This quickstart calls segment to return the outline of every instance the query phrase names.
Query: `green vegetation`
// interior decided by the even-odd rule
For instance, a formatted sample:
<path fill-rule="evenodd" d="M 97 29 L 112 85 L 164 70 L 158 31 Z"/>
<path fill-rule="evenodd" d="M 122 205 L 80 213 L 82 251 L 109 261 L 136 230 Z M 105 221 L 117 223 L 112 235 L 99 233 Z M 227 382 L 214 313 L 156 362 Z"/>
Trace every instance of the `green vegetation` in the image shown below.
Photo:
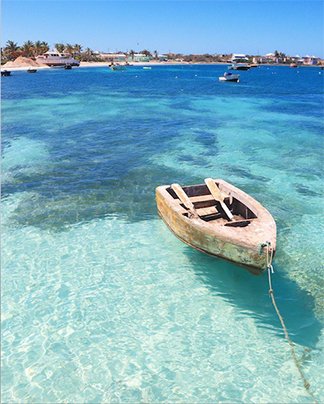
<path fill-rule="evenodd" d="M 35 57 L 48 51 L 50 46 L 45 42 L 37 41 L 34 43 L 31 41 L 27 41 L 20 46 L 16 42 L 9 40 L 4 48 L 1 48 L 1 63 L 6 63 L 7 61 L 11 61 L 15 60 L 18 56 L 31 57 Z"/>
<path fill-rule="evenodd" d="M 48 43 L 40 41 L 33 42 L 29 40 L 25 42 L 19 46 L 16 42 L 9 40 L 6 44 L 4 48 L 1 48 L 1 64 L 14 60 L 20 56 L 31 58 L 35 58 L 39 55 L 41 55 L 50 50 Z M 70 44 L 56 43 L 54 46 L 59 53 L 65 52 L 69 53 L 76 59 L 82 61 L 102 61 L 102 59 L 97 55 L 89 48 L 86 48 L 83 52 L 81 44 Z"/>

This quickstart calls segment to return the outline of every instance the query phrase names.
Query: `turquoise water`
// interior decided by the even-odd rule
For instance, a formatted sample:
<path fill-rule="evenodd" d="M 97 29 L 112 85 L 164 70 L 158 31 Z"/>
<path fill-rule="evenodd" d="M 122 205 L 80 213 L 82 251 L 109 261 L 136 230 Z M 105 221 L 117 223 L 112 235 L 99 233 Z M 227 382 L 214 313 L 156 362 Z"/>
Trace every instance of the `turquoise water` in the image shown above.
<path fill-rule="evenodd" d="M 242 73 L 240 84 L 218 82 L 218 77 L 225 71 L 223 66 L 161 66 L 146 70 L 132 66 L 125 71 L 113 72 L 104 68 L 40 71 L 33 75 L 16 71 L 2 82 L 2 402 L 255 402 L 312 402 L 303 385 L 290 354 L 290 350 L 269 298 L 266 274 L 256 277 L 230 263 L 209 257 L 191 249 L 176 239 L 157 216 L 154 195 L 155 186 L 177 182 L 184 184 L 200 183 L 204 177 L 223 178 L 248 192 L 268 208 L 276 220 L 278 228 L 278 249 L 274 265 L 273 285 L 277 301 L 313 392 L 319 402 L 324 400 L 321 372 L 324 363 L 323 242 L 323 72 L 316 68 L 263 67 Z"/>

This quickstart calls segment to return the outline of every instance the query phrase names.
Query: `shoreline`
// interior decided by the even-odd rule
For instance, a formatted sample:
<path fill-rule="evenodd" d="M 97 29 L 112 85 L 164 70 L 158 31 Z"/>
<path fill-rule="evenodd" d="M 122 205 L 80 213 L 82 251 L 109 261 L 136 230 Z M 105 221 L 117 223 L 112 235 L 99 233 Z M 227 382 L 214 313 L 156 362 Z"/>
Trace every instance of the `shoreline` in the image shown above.
<path fill-rule="evenodd" d="M 230 62 L 212 62 L 208 63 L 202 62 L 176 62 L 172 61 L 168 62 L 157 62 L 138 62 L 130 63 L 130 65 L 126 65 L 125 63 L 118 63 L 118 65 L 123 66 L 135 67 L 138 66 L 140 67 L 145 66 L 166 66 L 201 65 L 207 65 L 205 66 L 214 65 L 218 65 L 223 66 L 230 65 Z M 52 67 L 48 66 L 35 66 L 19 65 L 20 64 L 11 67 L 1 66 L 1 71 L 7 70 L 12 71 L 26 71 L 30 69 L 34 69 L 41 70 L 63 68 L 63 66 L 56 66 Z M 73 69 L 77 68 L 96 67 L 109 67 L 110 62 L 80 62 L 80 66 L 74 66 Z M 260 64 L 256 67 L 263 66 L 271 67 L 274 66 L 282 66 L 291 67 L 287 64 Z M 296 67 L 308 68 L 312 67 L 319 68 L 323 67 L 320 65 L 301 65 Z"/>

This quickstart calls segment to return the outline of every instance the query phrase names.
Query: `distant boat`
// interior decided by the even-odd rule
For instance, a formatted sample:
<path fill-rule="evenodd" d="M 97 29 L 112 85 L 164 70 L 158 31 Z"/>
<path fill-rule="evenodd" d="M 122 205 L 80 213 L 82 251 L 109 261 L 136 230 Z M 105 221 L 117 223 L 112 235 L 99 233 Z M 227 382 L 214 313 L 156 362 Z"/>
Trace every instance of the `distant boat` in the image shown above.
<path fill-rule="evenodd" d="M 247 65 L 251 68 L 256 68 L 260 66 L 257 64 L 253 64 L 255 63 Z"/>
<path fill-rule="evenodd" d="M 235 63 L 231 65 L 227 68 L 230 70 L 249 70 L 251 66 L 246 63 Z"/>
<path fill-rule="evenodd" d="M 1 76 L 10 76 L 11 75 L 11 71 L 6 70 L 2 70 L 1 72 Z"/>
<path fill-rule="evenodd" d="M 234 74 L 225 72 L 224 75 L 219 77 L 219 81 L 238 82 L 239 82 L 240 76 L 239 74 Z"/>
<path fill-rule="evenodd" d="M 255 273 L 260 273 L 267 268 L 270 257 L 274 255 L 276 248 L 276 224 L 270 213 L 258 202 L 246 193 L 221 179 L 214 180 L 209 178 L 202 184 L 182 187 L 178 184 L 159 186 L 156 190 L 156 198 L 158 213 L 173 233 L 181 240 L 197 250 L 213 256 L 217 256 L 250 268 Z"/>
<path fill-rule="evenodd" d="M 114 71 L 117 71 L 126 70 L 126 67 L 124 65 L 112 64 L 113 65 L 109 65 L 109 68 Z"/>
<path fill-rule="evenodd" d="M 72 68 L 73 67 L 69 64 L 66 64 L 64 67 L 65 70 L 71 70 Z"/>
<path fill-rule="evenodd" d="M 143 69 L 147 70 L 151 70 L 151 67 L 147 66 L 144 66 Z"/>
<path fill-rule="evenodd" d="M 69 64 L 72 66 L 79 66 L 80 62 L 72 57 L 71 54 L 62 52 L 62 53 L 55 51 L 49 51 L 41 55 L 37 56 L 36 58 L 36 62 L 37 62 L 48 65 L 49 66 L 66 66 L 64 65 Z"/>
<path fill-rule="evenodd" d="M 290 66 L 292 68 L 297 68 L 298 67 L 296 63 L 291 63 Z"/>
<path fill-rule="evenodd" d="M 37 71 L 37 69 L 29 68 L 27 71 L 27 73 L 36 73 Z"/>

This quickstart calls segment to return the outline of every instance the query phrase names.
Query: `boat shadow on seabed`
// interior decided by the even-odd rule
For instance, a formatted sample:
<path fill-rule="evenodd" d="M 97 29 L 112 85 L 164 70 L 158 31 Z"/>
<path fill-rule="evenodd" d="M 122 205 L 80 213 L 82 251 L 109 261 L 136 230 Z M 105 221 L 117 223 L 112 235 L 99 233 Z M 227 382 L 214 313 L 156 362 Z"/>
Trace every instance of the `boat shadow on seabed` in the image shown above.
<path fill-rule="evenodd" d="M 212 257 L 186 247 L 184 252 L 191 262 L 193 270 L 200 281 L 214 294 L 223 298 L 232 305 L 237 307 L 243 315 L 251 315 L 260 326 L 271 330 L 284 337 L 284 333 L 269 296 L 268 276 L 266 271 L 259 276 L 254 276 L 245 269 L 221 259 Z M 302 289 L 293 281 L 283 274 L 278 266 L 274 264 L 275 272 L 272 276 L 272 285 L 276 301 L 287 328 L 292 341 L 307 348 L 315 348 L 321 333 L 322 325 L 316 317 L 314 311 L 314 300 L 312 296 Z"/>

